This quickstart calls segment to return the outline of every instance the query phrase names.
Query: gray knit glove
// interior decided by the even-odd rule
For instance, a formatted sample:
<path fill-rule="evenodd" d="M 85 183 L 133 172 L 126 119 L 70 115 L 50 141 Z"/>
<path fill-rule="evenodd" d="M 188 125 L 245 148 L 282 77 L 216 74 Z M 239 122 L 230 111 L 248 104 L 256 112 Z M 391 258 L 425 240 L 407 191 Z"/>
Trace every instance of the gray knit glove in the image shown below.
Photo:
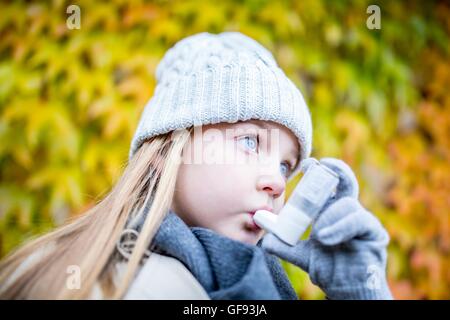
<path fill-rule="evenodd" d="M 320 162 L 339 174 L 340 181 L 335 196 L 327 202 L 313 225 L 309 239 L 300 241 L 296 246 L 289 246 L 270 233 L 265 236 L 262 243 L 262 247 L 269 252 L 299 267 L 308 273 L 312 282 L 320 287 L 330 299 L 392 299 L 385 275 L 387 255 L 386 247 L 389 242 L 389 237 L 379 220 L 362 206 L 358 200 L 358 183 L 350 167 L 342 161 L 334 158 L 323 158 Z M 307 161 L 302 170 L 306 171 L 308 167 Z"/>

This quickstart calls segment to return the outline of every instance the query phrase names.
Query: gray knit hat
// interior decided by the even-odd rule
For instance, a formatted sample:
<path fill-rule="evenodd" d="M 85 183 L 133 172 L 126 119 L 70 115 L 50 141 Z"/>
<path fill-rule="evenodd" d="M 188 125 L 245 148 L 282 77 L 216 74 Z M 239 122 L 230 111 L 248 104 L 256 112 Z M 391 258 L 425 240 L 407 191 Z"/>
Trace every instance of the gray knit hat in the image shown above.
<path fill-rule="evenodd" d="M 184 38 L 167 51 L 156 70 L 157 85 L 153 96 L 146 105 L 131 143 L 130 158 L 145 140 L 153 136 L 188 127 L 226 122 L 231 123 L 255 119 L 277 122 L 287 127 L 298 137 L 301 148 L 301 160 L 310 156 L 312 141 L 312 127 L 310 113 L 301 93 L 298 89 L 279 67 L 271 53 L 256 41 L 238 32 L 226 32 L 218 34 L 204 32 Z"/>

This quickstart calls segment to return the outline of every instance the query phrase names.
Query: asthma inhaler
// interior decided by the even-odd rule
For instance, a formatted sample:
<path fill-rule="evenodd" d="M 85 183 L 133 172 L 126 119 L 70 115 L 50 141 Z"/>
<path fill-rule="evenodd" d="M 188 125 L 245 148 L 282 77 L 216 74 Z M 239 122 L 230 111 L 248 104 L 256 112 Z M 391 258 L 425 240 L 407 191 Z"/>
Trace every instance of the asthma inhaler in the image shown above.
<path fill-rule="evenodd" d="M 309 158 L 308 161 L 312 161 L 304 175 L 292 193 L 292 194 L 278 215 L 272 214 L 274 213 L 264 210 L 258 210 L 255 214 L 253 218 L 256 224 L 267 231 L 272 233 L 291 246 L 295 245 L 311 223 L 317 216 L 329 198 L 336 192 L 336 188 L 339 182 L 339 176 L 333 171 L 313 158 Z"/>

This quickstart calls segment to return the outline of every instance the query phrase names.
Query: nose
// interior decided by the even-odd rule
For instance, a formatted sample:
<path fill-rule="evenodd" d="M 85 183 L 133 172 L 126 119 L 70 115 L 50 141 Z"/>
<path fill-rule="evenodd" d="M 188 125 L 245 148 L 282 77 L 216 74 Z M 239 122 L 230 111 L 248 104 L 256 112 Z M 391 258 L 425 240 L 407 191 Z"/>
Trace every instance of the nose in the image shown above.
<path fill-rule="evenodd" d="M 275 199 L 281 196 L 285 189 L 286 184 L 284 179 L 278 169 L 278 172 L 264 173 L 259 176 L 257 182 L 257 190 L 266 192 L 267 194 Z"/>

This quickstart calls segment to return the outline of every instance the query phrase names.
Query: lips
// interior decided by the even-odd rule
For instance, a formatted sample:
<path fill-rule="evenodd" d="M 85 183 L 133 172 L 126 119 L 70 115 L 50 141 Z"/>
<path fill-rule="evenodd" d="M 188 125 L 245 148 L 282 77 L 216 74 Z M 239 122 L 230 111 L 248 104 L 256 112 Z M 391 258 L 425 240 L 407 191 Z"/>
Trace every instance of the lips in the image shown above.
<path fill-rule="evenodd" d="M 250 230 L 255 231 L 260 231 L 261 229 L 255 222 L 253 219 L 253 217 L 258 210 L 264 210 L 268 211 L 273 212 L 273 210 L 271 207 L 267 206 L 264 206 L 262 207 L 250 212 L 249 213 L 252 219 L 251 218 L 251 222 L 247 223 L 246 225 Z"/>
<path fill-rule="evenodd" d="M 260 210 L 264 210 L 269 211 L 273 213 L 273 208 L 269 206 L 263 206 L 253 211 L 249 212 L 252 216 L 256 213 L 256 211 Z"/>
<path fill-rule="evenodd" d="M 254 214 L 251 214 L 252 219 L 247 224 L 246 222 L 246 227 L 252 231 L 258 231 L 262 229 L 254 222 L 253 217 Z"/>

